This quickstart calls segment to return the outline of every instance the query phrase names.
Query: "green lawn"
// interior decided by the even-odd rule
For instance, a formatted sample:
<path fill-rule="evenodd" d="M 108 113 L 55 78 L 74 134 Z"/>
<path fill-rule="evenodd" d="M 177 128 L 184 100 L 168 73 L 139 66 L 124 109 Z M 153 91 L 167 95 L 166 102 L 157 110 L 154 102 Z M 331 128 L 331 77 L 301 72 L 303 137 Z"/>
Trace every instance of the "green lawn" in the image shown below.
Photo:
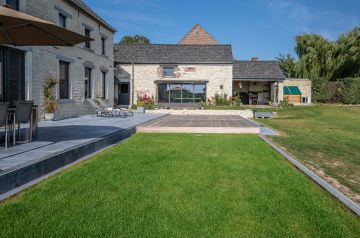
<path fill-rule="evenodd" d="M 268 120 L 258 120 L 277 129 L 284 134 L 280 137 L 272 138 L 276 143 L 286 148 L 289 152 L 336 186 L 354 200 L 360 203 L 360 107 L 347 107 L 323 105 L 315 105 L 317 106 L 295 107 L 286 109 L 282 109 L 278 111 L 279 118 Z"/>
<path fill-rule="evenodd" d="M 104 152 L 85 162 L 49 179 L 0 206 L 0 233 L 2 237 L 337 237 L 360 237 L 360 220 L 335 199 L 294 168 L 290 164 L 256 136 L 236 135 L 138 134 L 123 143 Z"/>

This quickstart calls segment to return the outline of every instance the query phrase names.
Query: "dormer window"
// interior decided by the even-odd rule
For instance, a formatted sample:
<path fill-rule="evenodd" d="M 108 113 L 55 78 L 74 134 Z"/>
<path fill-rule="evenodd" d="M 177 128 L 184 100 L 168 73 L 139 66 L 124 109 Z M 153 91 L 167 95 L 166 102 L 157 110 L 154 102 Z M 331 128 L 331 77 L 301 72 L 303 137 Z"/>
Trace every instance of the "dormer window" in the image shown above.
<path fill-rule="evenodd" d="M 166 66 L 168 67 L 163 67 L 163 76 L 166 77 L 172 77 L 170 78 L 174 77 L 174 73 L 175 69 L 174 67 L 170 67 Z"/>

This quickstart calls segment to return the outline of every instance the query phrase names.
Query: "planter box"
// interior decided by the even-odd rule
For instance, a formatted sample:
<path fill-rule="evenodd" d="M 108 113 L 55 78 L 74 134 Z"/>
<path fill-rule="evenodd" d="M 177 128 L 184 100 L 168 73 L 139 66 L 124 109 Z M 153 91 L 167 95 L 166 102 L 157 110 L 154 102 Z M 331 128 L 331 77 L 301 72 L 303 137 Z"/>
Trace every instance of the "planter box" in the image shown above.
<path fill-rule="evenodd" d="M 141 113 L 145 113 L 145 108 L 143 107 L 139 107 L 138 105 L 137 110 L 137 112 Z"/>
<path fill-rule="evenodd" d="M 55 114 L 53 113 L 45 113 L 45 120 L 48 121 L 53 121 L 55 116 Z"/>

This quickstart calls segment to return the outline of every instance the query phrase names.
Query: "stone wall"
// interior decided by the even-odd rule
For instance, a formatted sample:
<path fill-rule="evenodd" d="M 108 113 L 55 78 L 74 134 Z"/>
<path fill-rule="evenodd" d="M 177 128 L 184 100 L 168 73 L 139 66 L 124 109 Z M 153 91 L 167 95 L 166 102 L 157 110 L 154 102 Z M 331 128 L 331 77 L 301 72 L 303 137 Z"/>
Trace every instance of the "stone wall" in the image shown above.
<path fill-rule="evenodd" d="M 224 65 L 207 64 L 187 65 L 177 65 L 174 78 L 163 78 L 161 74 L 161 65 L 148 65 L 134 65 L 134 85 L 130 85 L 130 96 L 131 94 L 132 87 L 134 87 L 134 100 L 130 97 L 131 104 L 136 103 L 136 98 L 137 92 L 146 92 L 156 98 L 157 96 L 156 81 L 163 81 L 170 82 L 173 80 L 177 82 L 182 81 L 180 82 L 199 81 L 206 82 L 206 98 L 212 97 L 217 93 L 221 94 L 223 93 L 232 96 L 232 64 Z M 122 81 L 127 82 L 132 81 L 132 65 L 119 65 L 120 73 L 117 77 Z"/>
<path fill-rule="evenodd" d="M 84 43 L 71 47 L 31 47 L 24 49 L 27 51 L 26 55 L 25 68 L 31 71 L 26 73 L 32 76 L 26 81 L 27 89 L 27 99 L 34 100 L 35 104 L 39 106 L 40 117 L 42 116 L 43 94 L 43 83 L 49 75 L 51 73 L 59 77 L 59 60 L 69 62 L 70 94 L 70 99 L 58 99 L 58 103 L 57 119 L 72 117 L 91 113 L 94 111 L 85 99 L 85 86 L 84 81 L 85 65 L 90 66 L 92 68 L 92 97 L 94 98 L 98 93 L 102 93 L 102 72 L 106 72 L 106 99 L 111 107 L 114 103 L 114 96 L 113 49 L 113 32 L 104 26 L 84 12 L 78 9 L 65 0 L 51 0 L 43 1 L 40 5 L 38 0 L 21 1 L 20 10 L 34 16 L 39 17 L 52 22 L 58 25 L 59 12 L 66 15 L 66 28 L 84 35 L 85 26 L 92 28 L 91 37 L 95 40 L 91 42 L 91 49 L 85 49 Z M 106 54 L 102 56 L 101 47 L 101 37 L 106 38 Z M 56 92 L 57 98 L 59 98 L 59 89 L 57 88 Z"/>
<path fill-rule="evenodd" d="M 284 81 L 279 87 L 282 95 L 283 93 L 283 87 L 286 86 L 298 86 L 302 94 L 302 97 L 307 97 L 309 101 L 307 102 L 310 103 L 312 102 L 312 84 L 311 80 L 307 79 L 301 79 L 289 78 L 285 80 Z M 283 97 L 284 96 L 280 97 L 283 98 Z"/>

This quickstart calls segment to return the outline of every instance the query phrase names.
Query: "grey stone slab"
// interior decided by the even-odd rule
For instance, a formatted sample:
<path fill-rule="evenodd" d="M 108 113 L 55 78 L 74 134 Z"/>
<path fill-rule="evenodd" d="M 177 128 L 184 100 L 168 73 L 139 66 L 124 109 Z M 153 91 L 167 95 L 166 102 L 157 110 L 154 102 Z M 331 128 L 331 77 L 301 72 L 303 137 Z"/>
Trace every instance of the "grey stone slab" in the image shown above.
<path fill-rule="evenodd" d="M 39 125 L 38 138 L 34 142 L 23 144 L 8 148 L 7 150 L 0 150 L 0 174 L 12 168 L 41 158 L 46 157 L 89 142 L 103 138 L 109 135 L 125 129 L 130 128 L 142 123 L 164 116 L 164 114 L 150 113 L 144 114 L 136 114 L 132 117 L 124 118 L 112 117 L 108 118 L 91 116 L 92 115 L 68 119 L 60 121 L 48 121 L 40 122 Z"/>

